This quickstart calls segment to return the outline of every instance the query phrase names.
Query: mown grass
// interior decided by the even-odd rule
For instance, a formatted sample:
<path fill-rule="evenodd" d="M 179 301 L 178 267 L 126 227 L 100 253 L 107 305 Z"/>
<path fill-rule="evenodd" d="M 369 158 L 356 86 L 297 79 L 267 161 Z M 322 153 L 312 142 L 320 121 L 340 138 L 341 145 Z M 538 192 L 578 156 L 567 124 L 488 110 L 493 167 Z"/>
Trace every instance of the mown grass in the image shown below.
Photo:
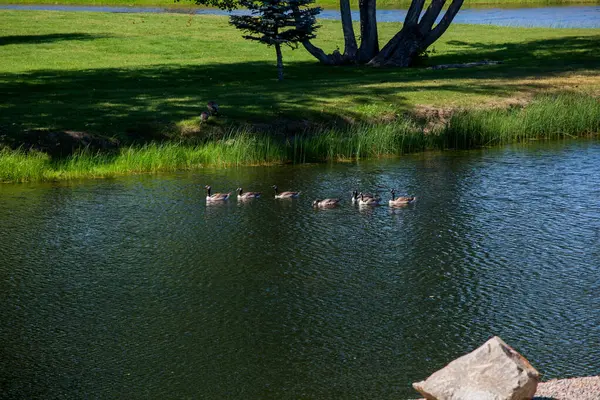
<path fill-rule="evenodd" d="M 428 149 L 465 148 L 503 143 L 556 132 L 560 134 L 579 135 L 597 131 L 597 100 L 589 100 L 600 93 L 600 29 L 553 29 L 452 25 L 419 69 L 378 69 L 352 66 L 336 68 L 319 66 L 303 49 L 284 51 L 286 82 L 277 82 L 272 49 L 244 40 L 224 17 L 169 14 L 134 14 L 0 11 L 0 142 L 14 149 L 28 143 L 24 132 L 74 131 L 118 139 L 123 147 L 115 154 L 84 152 L 59 160 L 40 153 L 4 150 L 0 156 L 0 181 L 31 181 L 81 178 L 215 166 L 334 160 L 387 156 Z M 330 52 L 343 43 L 339 22 L 324 20 L 316 43 Z M 438 70 L 425 69 L 427 65 L 484 60 L 500 60 L 504 63 L 488 67 Z M 221 104 L 221 115 L 202 125 L 198 116 L 210 99 Z M 543 106 L 506 108 L 508 104 L 524 104 L 541 93 L 549 96 Z M 381 44 L 397 32 L 398 24 L 380 24 Z M 461 109 L 444 128 L 434 119 L 457 109 Z M 572 91 L 571 97 L 552 97 L 557 92 Z"/>
<path fill-rule="evenodd" d="M 407 120 L 384 124 L 360 124 L 347 129 L 332 129 L 316 132 L 310 132 L 286 138 L 240 130 L 230 132 L 220 139 L 198 144 L 179 142 L 156 143 L 121 148 L 115 155 L 81 151 L 56 162 L 41 152 L 0 149 L 0 182 L 44 181 L 107 177 L 133 173 L 151 173 L 218 166 L 265 165 L 289 162 L 300 163 L 312 161 L 334 161 L 391 156 L 420 151 L 481 147 L 537 139 L 559 139 L 598 135 L 600 131 L 600 99 L 580 94 L 566 93 L 556 95 L 541 95 L 525 107 L 514 107 L 503 110 L 462 111 L 453 115 L 446 125 L 426 131 L 423 125 Z"/>
<path fill-rule="evenodd" d="M 284 51 L 286 81 L 277 83 L 273 49 L 243 39 L 225 17 L 164 14 L 134 14 L 0 11 L 0 133 L 18 141 L 24 131 L 31 129 L 82 131 L 97 135 L 115 137 L 125 144 L 176 137 L 185 130 L 202 137 L 210 130 L 228 130 L 230 126 L 244 124 L 294 126 L 296 121 L 310 121 L 316 124 L 343 123 L 374 123 L 417 111 L 421 108 L 448 108 L 492 106 L 531 97 L 534 93 L 564 89 L 594 93 L 600 92 L 600 29 L 551 29 L 453 25 L 436 45 L 422 68 L 400 69 L 377 69 L 365 67 L 322 67 L 303 49 Z M 322 20 L 316 43 L 329 52 L 343 44 L 339 22 Z M 501 60 L 503 64 L 487 67 L 429 71 L 427 65 L 479 61 L 484 59 Z M 198 125 L 198 118 L 208 100 L 216 100 L 221 106 L 223 115 L 204 126 Z M 398 30 L 398 23 L 382 23 L 380 31 L 382 45 Z"/>
<path fill-rule="evenodd" d="M 177 8 L 183 9 L 196 7 L 193 1 L 183 0 L 176 2 L 173 0 L 63 0 L 0 0 L 0 4 L 43 4 L 85 6 L 108 6 L 131 7 L 154 7 Z M 465 0 L 464 7 L 481 6 L 492 6 L 497 7 L 505 5 L 509 6 L 522 5 L 526 6 L 535 5 L 544 6 L 548 5 L 593 4 L 597 4 L 599 0 Z M 378 6 L 389 8 L 408 8 L 412 0 L 378 0 Z M 331 9 L 335 9 L 339 8 L 339 0 L 315 0 L 315 3 L 320 6 Z M 358 10 L 358 0 L 351 0 L 351 7 Z"/>

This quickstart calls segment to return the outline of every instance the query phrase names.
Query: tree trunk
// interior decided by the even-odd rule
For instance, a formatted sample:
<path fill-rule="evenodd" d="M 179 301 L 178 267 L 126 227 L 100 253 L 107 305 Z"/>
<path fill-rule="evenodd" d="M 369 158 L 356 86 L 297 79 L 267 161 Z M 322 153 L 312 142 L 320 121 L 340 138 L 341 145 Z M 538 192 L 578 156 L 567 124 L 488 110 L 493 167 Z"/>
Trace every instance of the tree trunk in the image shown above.
<path fill-rule="evenodd" d="M 275 46 L 277 58 L 277 65 L 278 81 L 283 81 L 283 65 L 282 58 L 281 45 L 278 43 L 276 43 Z"/>
<path fill-rule="evenodd" d="M 340 12 L 341 16 L 342 28 L 344 36 L 345 45 L 344 52 L 344 57 L 351 61 L 355 61 L 358 50 L 355 34 L 352 22 L 351 10 L 349 0 L 340 0 Z"/>
<path fill-rule="evenodd" d="M 410 27 L 405 25 L 402 30 L 393 37 L 375 57 L 370 60 L 369 65 L 379 67 L 388 66 L 409 67 L 414 59 L 422 50 L 422 43 L 423 39 L 418 30 L 417 26 Z"/>
<path fill-rule="evenodd" d="M 367 63 L 372 66 L 388 66 L 407 67 L 414 63 L 415 58 L 437 40 L 448 28 L 465 0 L 453 0 L 439 23 L 434 25 L 447 0 L 432 0 L 426 11 L 422 13 L 424 5 L 426 0 L 412 0 L 401 31 L 399 32 L 379 51 L 378 36 L 376 16 L 376 0 L 359 0 L 361 45 L 357 50 L 349 4 L 349 0 L 340 0 L 340 8 L 345 44 L 344 55 L 336 50 L 331 54 L 327 54 L 307 40 L 302 42 L 307 51 L 325 65 L 338 65 L 352 63 Z"/>
<path fill-rule="evenodd" d="M 372 59 L 379 51 L 378 34 L 376 16 L 376 0 L 359 0 L 360 24 L 361 44 L 358 53 L 358 62 L 365 63 Z"/>
<path fill-rule="evenodd" d="M 425 48 L 426 48 L 436 41 L 447 30 L 451 23 L 463 4 L 464 0 L 453 0 L 441 21 L 430 31 L 425 40 L 424 44 Z"/>
<path fill-rule="evenodd" d="M 462 6 L 464 0 L 453 0 L 441 21 L 434 28 L 433 26 L 443 7 L 445 0 L 433 0 L 419 22 L 418 19 L 424 4 L 424 0 L 413 0 L 404 23 L 402 30 L 391 39 L 384 47 L 381 52 L 371 59 L 368 64 L 374 66 L 390 66 L 407 67 L 411 65 L 416 57 L 425 50 L 438 39 L 448 28 L 456 14 Z"/>
<path fill-rule="evenodd" d="M 421 19 L 419 23 L 420 30 L 423 35 L 425 35 L 430 31 L 442 8 L 446 0 L 432 0 L 432 1 Z"/>
<path fill-rule="evenodd" d="M 327 54 L 320 48 L 315 46 L 308 40 L 301 42 L 307 51 L 321 63 L 325 65 L 339 65 L 356 63 L 357 59 L 358 49 L 354 30 L 352 22 L 351 10 L 349 0 L 340 0 L 340 9 L 345 46 L 343 55 L 337 49 L 331 54 Z"/>
<path fill-rule="evenodd" d="M 308 39 L 302 42 L 305 49 L 314 57 L 320 62 L 325 65 L 337 65 L 331 56 L 332 55 L 327 55 L 323 50 L 318 47 L 314 46 Z"/>

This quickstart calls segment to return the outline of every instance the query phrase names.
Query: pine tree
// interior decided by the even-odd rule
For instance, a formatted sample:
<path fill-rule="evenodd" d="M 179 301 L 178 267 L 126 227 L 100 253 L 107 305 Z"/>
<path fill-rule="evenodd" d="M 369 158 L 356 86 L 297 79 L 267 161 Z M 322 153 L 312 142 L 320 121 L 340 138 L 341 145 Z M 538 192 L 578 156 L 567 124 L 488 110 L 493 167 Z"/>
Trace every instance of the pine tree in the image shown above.
<path fill-rule="evenodd" d="M 318 7 L 308 7 L 315 0 L 240 0 L 239 4 L 251 11 L 251 15 L 237 16 L 230 16 L 230 23 L 238 29 L 250 33 L 242 37 L 251 40 L 255 40 L 275 47 L 277 58 L 278 81 L 283 81 L 283 66 L 281 46 L 286 44 L 293 49 L 297 48 L 299 43 L 316 37 L 315 32 L 319 27 L 316 23 L 316 16 L 322 9 Z"/>

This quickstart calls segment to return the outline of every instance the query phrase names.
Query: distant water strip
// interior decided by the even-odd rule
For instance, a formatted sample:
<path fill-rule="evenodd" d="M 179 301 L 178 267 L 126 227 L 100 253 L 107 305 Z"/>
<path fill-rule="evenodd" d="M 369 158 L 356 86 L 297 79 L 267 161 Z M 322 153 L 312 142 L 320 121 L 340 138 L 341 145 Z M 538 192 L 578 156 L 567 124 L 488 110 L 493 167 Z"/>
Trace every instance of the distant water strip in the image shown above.
<path fill-rule="evenodd" d="M 461 10 L 455 18 L 455 23 L 520 27 L 578 28 L 600 28 L 600 5 L 588 6 L 576 6 L 502 9 L 498 8 L 483 9 L 479 8 L 466 8 Z M 216 9 L 173 9 L 157 7 L 117 7 L 37 5 L 0 5 L 0 9 L 17 10 L 88 12 L 135 13 L 184 13 L 220 15 L 245 15 L 248 11 L 238 10 L 230 13 Z M 399 9 L 386 9 L 377 11 L 377 18 L 379 22 L 402 22 L 405 17 L 407 10 Z M 320 15 L 321 19 L 340 20 L 339 11 L 331 10 L 324 10 Z M 353 11 L 352 16 L 355 21 L 359 20 L 359 11 Z"/>

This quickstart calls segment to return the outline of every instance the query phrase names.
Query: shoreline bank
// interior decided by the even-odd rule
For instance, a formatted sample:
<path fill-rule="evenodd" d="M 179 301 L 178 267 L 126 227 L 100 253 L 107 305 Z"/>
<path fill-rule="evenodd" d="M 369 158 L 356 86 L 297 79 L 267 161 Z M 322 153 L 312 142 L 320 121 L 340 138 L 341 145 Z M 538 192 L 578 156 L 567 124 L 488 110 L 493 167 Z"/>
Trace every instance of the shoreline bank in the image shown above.
<path fill-rule="evenodd" d="M 302 50 L 284 52 L 285 81 L 277 82 L 273 51 L 243 39 L 225 17 L 166 14 L 145 15 L 97 13 L 82 14 L 62 12 L 2 11 L 0 66 L 0 147 L 9 147 L 2 154 L 0 181 L 48 181 L 201 168 L 207 166 L 261 165 L 321 161 L 340 161 L 393 156 L 430 150 L 467 149 L 534 140 L 596 136 L 600 131 L 599 29 L 554 29 L 453 25 L 427 56 L 422 57 L 415 68 L 381 69 L 357 66 L 323 67 Z M 316 43 L 328 52 L 344 41 L 337 22 L 324 20 Z M 474 68 L 434 69 L 429 67 L 450 64 L 467 64 L 483 60 L 503 62 Z M 202 123 L 199 118 L 211 100 L 220 106 L 219 115 Z M 398 25 L 380 23 L 382 44 L 396 33 Z"/>
<path fill-rule="evenodd" d="M 587 377 L 582 377 L 558 379 L 554 379 L 539 383 L 537 389 L 535 396 L 532 400 L 598 400 L 598 396 L 600 392 L 600 376 L 591 376 Z M 427 400 L 420 398 L 416 400 Z"/>
<path fill-rule="evenodd" d="M 534 400 L 547 400 L 551 399 L 562 400 L 597 400 L 600 395 L 600 376 L 591 376 L 587 377 L 581 377 L 561 379 L 555 379 L 539 383 Z"/>
<path fill-rule="evenodd" d="M 346 161 L 387 157 L 432 150 L 465 150 L 538 140 L 556 140 L 581 137 L 597 137 L 600 132 L 600 101 L 597 97 L 568 93 L 539 96 L 525 106 L 486 110 L 462 110 L 448 116 L 446 121 L 416 121 L 412 119 L 399 119 L 387 123 L 351 125 L 344 128 L 329 127 L 318 131 L 307 131 L 293 135 L 280 132 L 267 133 L 245 128 L 233 128 L 224 134 L 202 139 L 192 137 L 185 140 L 153 142 L 137 145 L 96 148 L 90 147 L 90 139 L 80 143 L 74 142 L 71 148 L 57 148 L 69 154 L 58 153 L 51 142 L 40 148 L 17 145 L 0 151 L 0 182 L 31 182 L 68 180 L 86 178 L 103 178 L 136 173 L 150 173 L 218 167 L 265 165 L 292 163 Z M 55 137 L 56 146 L 65 141 L 63 137 Z"/>
<path fill-rule="evenodd" d="M 597 400 L 600 392 L 600 376 L 590 376 L 588 377 L 582 377 L 558 379 L 554 379 L 539 383 L 537 389 L 535 396 L 532 400 Z M 421 398 L 419 400 L 426 400 Z"/>

